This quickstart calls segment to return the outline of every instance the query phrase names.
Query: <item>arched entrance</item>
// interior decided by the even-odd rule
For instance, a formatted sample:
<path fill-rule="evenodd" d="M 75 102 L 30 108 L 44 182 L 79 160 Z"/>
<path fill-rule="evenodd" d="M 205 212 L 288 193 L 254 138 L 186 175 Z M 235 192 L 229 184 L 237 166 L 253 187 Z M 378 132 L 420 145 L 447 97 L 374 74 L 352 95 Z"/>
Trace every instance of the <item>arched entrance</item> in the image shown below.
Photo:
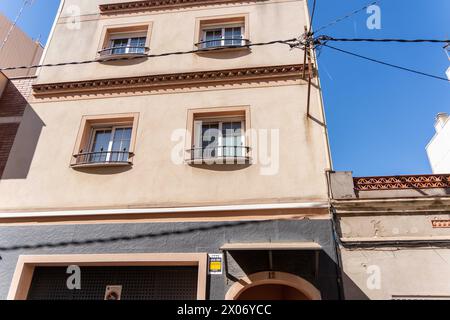
<path fill-rule="evenodd" d="M 278 272 L 263 272 L 254 274 L 240 280 L 231 287 L 226 296 L 226 300 L 321 300 L 321 296 L 320 291 L 315 288 L 311 283 L 302 278 L 288 273 Z"/>

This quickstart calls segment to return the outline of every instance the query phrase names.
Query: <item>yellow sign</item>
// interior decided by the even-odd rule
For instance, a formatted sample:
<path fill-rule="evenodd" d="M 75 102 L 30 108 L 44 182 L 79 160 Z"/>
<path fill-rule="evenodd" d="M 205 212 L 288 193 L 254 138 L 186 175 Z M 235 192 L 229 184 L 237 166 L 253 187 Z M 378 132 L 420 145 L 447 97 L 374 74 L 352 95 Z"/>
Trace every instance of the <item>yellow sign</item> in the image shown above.
<path fill-rule="evenodd" d="M 209 254 L 209 274 L 216 275 L 221 275 L 223 272 L 223 255 L 221 254 Z"/>

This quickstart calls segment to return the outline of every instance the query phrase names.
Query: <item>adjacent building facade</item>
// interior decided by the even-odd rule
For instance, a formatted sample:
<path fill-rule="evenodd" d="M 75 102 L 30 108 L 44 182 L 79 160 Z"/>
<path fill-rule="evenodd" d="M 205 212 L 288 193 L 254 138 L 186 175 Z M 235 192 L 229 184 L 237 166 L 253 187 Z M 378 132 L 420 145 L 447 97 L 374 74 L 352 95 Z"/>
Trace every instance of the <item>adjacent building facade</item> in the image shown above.
<path fill-rule="evenodd" d="M 338 262 L 329 210 L 327 172 L 331 166 L 319 81 L 316 76 L 314 56 L 310 67 L 304 64 L 303 50 L 292 50 L 284 44 L 249 47 L 248 44 L 296 38 L 309 26 L 307 4 L 304 0 L 228 1 L 94 1 L 64 0 L 61 4 L 43 59 L 43 63 L 93 60 L 89 63 L 40 68 L 33 86 L 32 100 L 26 109 L 0 183 L 0 298 L 21 299 L 340 299 Z M 198 49 L 202 51 L 188 54 L 151 57 L 147 55 Z M 314 78 L 308 106 L 307 74 Z M 70 287 L 66 281 L 70 275 L 82 277 Z"/>
<path fill-rule="evenodd" d="M 10 79 L 4 74 L 0 72 L 0 176 L 3 174 L 11 152 L 17 133 L 25 111 L 28 105 L 28 99 L 32 90 L 31 86 L 35 78 L 36 77 L 23 77 Z"/>
<path fill-rule="evenodd" d="M 19 66 L 37 65 L 40 61 L 43 52 L 43 48 L 39 42 L 32 39 L 22 31 L 19 27 L 14 25 L 7 17 L 0 13 L 0 68 L 14 67 Z M 10 78 L 34 76 L 36 69 L 18 69 L 16 70 L 3 71 L 5 75 Z"/>
<path fill-rule="evenodd" d="M 0 177 L 2 176 L 12 149 L 17 132 L 28 104 L 28 100 L 31 94 L 31 86 L 35 78 L 36 69 L 21 69 L 0 72 Z M 37 42 L 28 37 L 18 26 L 13 27 L 13 23 L 0 13 L 0 68 L 3 68 L 36 64 L 39 62 L 43 52 L 42 46 Z"/>
<path fill-rule="evenodd" d="M 448 173 L 450 172 L 450 116 L 446 113 L 440 113 L 436 116 L 435 127 L 436 133 L 426 148 L 427 153 L 433 173 L 437 174 Z"/>
<path fill-rule="evenodd" d="M 330 176 L 332 195 L 332 209 L 335 221 L 342 269 L 344 294 L 345 299 L 423 300 L 428 299 L 450 299 L 450 285 L 447 280 L 450 276 L 450 174 L 436 175 L 393 176 L 353 178 L 351 172 L 332 172 Z"/>

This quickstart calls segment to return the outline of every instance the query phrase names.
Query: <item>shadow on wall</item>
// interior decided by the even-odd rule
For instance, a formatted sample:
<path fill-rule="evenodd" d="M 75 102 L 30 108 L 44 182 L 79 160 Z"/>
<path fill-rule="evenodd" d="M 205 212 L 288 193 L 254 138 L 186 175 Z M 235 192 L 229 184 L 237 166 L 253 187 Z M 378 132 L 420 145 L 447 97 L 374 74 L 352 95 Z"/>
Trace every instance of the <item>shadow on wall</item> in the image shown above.
<path fill-rule="evenodd" d="M 252 50 L 248 49 L 233 51 L 233 49 L 229 49 L 231 50 L 217 51 L 209 51 L 207 50 L 203 52 L 197 54 L 201 55 L 206 58 L 213 60 L 225 60 L 238 58 L 250 55 Z"/>
<path fill-rule="evenodd" d="M 45 125 L 43 122 L 35 112 L 30 105 L 27 105 L 20 125 L 12 147 L 1 179 L 3 180 L 26 179 L 28 175 L 35 152 L 42 129 Z"/>
<path fill-rule="evenodd" d="M 338 280 L 339 275 L 341 278 L 341 283 L 345 284 L 345 295 L 350 291 L 352 296 L 359 300 L 369 300 L 366 294 L 344 273 L 333 259 L 326 251 L 318 251 L 318 257 L 315 251 L 273 251 L 271 259 L 268 251 L 235 251 L 233 252 L 227 252 L 229 267 L 229 272 L 226 277 L 233 281 L 239 281 L 240 278 L 261 272 L 270 271 L 284 272 L 290 274 L 300 277 L 308 281 L 316 287 L 321 293 L 323 300 L 344 300 L 345 298 Z"/>

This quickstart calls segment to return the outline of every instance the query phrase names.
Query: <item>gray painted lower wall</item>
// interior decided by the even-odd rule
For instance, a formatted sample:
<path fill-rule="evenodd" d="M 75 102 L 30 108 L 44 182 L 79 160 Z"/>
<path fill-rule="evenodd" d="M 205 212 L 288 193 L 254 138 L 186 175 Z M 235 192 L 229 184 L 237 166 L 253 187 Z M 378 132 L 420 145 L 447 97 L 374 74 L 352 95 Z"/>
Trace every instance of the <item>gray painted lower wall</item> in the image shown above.
<path fill-rule="evenodd" d="M 6 299 L 19 255 L 27 255 L 117 253 L 193 253 L 197 252 L 220 253 L 219 248 L 226 243 L 251 242 L 266 242 L 313 241 L 324 247 L 320 257 L 319 273 L 311 280 L 321 291 L 324 299 L 339 299 L 335 245 L 333 237 L 331 220 L 280 220 L 275 221 L 207 222 L 183 223 L 155 223 L 76 225 L 18 226 L 0 227 L 0 299 Z M 233 282 L 224 275 L 211 275 L 209 281 L 208 295 L 210 299 L 222 299 Z M 278 254 L 275 264 L 279 269 L 299 270 L 293 251 Z M 241 262 L 233 257 L 229 262 L 230 274 L 237 271 L 236 276 L 241 276 L 246 267 L 247 262 Z M 253 261 L 253 271 L 259 265 L 264 265 L 263 261 Z M 23 245 L 28 248 L 16 248 Z"/>

